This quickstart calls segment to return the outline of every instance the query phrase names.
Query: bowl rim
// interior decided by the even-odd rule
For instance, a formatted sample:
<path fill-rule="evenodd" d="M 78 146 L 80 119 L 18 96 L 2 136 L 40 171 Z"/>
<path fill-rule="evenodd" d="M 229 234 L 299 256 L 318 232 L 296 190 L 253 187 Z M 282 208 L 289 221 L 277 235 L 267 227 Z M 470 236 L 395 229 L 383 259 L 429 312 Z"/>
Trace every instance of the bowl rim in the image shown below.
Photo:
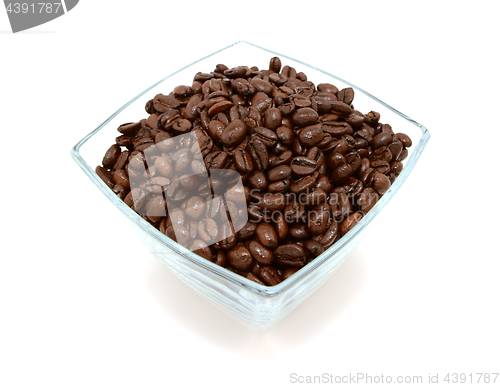
<path fill-rule="evenodd" d="M 366 227 L 392 198 L 409 176 L 430 139 L 430 133 L 427 128 L 376 97 L 355 85 L 337 76 L 289 56 L 273 51 L 242 40 L 218 50 L 191 63 L 166 76 L 147 88 L 125 104 L 105 120 L 95 129 L 85 136 L 72 147 L 71 156 L 84 172 L 110 201 L 126 216 L 134 223 L 158 242 L 164 245 L 189 261 L 233 284 L 246 289 L 257 295 L 267 298 L 275 297 L 291 289 L 314 271 L 319 269 L 327 260 L 332 259 L 353 239 Z M 216 55 L 235 46 L 245 44 L 267 52 L 276 56 L 290 60 L 322 73 L 347 85 L 370 98 L 398 115 L 421 130 L 422 134 L 417 144 L 412 144 L 415 148 L 407 160 L 402 172 L 387 191 L 371 210 L 367 212 L 356 226 L 324 252 L 287 279 L 274 286 L 267 286 L 259 284 L 211 262 L 197 255 L 169 238 L 143 219 L 114 194 L 98 176 L 94 170 L 81 155 L 80 148 L 99 131 L 105 128 L 110 121 L 138 99 L 163 82 L 199 62 Z"/>

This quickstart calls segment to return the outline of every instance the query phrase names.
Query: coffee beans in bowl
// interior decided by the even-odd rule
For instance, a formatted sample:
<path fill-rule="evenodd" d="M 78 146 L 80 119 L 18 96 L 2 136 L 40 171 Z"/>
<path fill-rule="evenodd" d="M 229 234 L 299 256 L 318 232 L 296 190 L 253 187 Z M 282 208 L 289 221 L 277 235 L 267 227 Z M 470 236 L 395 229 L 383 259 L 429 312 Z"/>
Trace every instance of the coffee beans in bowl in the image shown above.
<path fill-rule="evenodd" d="M 142 218 L 162 233 L 205 259 L 259 284 L 273 286 L 282 282 L 315 259 L 353 229 L 389 189 L 401 172 L 412 141 L 408 135 L 396 131 L 375 111 L 364 113 L 355 109 L 355 92 L 351 87 L 340 89 L 330 83 L 313 84 L 304 74 L 272 57 L 267 70 L 241 65 L 233 68 L 219 63 L 213 71 L 196 73 L 191 84 L 177 86 L 166 94 L 156 94 L 145 104 L 145 116 L 119 126 L 115 143 L 109 146 L 95 172 L 112 191 Z"/>

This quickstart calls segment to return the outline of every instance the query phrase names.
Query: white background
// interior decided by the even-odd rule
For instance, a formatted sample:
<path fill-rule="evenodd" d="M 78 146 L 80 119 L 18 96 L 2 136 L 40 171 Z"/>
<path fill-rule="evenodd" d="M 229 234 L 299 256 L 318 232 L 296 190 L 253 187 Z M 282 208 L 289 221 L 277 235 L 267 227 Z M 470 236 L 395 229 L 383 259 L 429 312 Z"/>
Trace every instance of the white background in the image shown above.
<path fill-rule="evenodd" d="M 84 0 L 63 17 L 23 33 L 12 34 L 5 11 L 0 11 L 1 206 L 3 227 L 0 248 L 0 386 L 79 386 L 290 385 L 292 376 L 361 373 L 377 376 L 436 375 L 442 380 L 447 373 L 500 373 L 500 289 L 498 148 L 500 140 L 498 39 L 500 35 L 497 2 L 368 2 L 335 1 L 281 2 L 265 1 L 239 2 L 106 1 Z M 70 158 L 70 148 L 123 104 L 162 77 L 199 58 L 241 39 L 313 64 L 355 83 L 429 128 L 432 137 L 412 175 L 383 212 L 365 240 L 337 273 L 289 316 L 265 332 L 254 331 L 226 316 L 173 276 L 145 248 L 124 223 L 123 219 Z"/>

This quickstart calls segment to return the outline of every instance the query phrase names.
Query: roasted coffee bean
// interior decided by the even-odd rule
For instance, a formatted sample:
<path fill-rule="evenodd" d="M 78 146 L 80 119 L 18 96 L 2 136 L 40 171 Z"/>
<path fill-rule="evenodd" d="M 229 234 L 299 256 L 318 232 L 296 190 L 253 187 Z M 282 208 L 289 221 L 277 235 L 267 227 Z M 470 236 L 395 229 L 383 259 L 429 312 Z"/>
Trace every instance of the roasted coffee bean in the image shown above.
<path fill-rule="evenodd" d="M 388 177 L 382 173 L 376 172 L 373 177 L 373 187 L 379 194 L 383 195 L 390 188 L 391 184 L 391 183 Z"/>
<path fill-rule="evenodd" d="M 309 239 L 311 236 L 305 224 L 291 224 L 288 229 L 288 236 L 291 238 L 299 241 Z"/>
<path fill-rule="evenodd" d="M 255 234 L 262 245 L 270 249 L 275 249 L 278 245 L 278 238 L 274 227 L 267 223 L 260 223 L 255 230 Z"/>
<path fill-rule="evenodd" d="M 356 213 L 351 214 L 348 218 L 343 221 L 341 225 L 341 235 L 345 235 L 348 232 L 362 219 L 363 215 L 358 212 L 354 212 Z"/>
<path fill-rule="evenodd" d="M 276 57 L 274 57 L 270 59 L 269 70 L 270 70 L 276 73 L 279 73 L 281 68 L 281 62 L 280 58 Z"/>
<path fill-rule="evenodd" d="M 408 148 L 412 146 L 412 142 L 411 138 L 407 135 L 403 133 L 398 133 L 395 135 L 399 141 L 401 141 L 404 147 Z"/>
<path fill-rule="evenodd" d="M 290 180 L 282 180 L 269 184 L 268 189 L 269 193 L 282 193 L 287 191 L 290 187 Z"/>
<path fill-rule="evenodd" d="M 246 149 L 250 156 L 252 160 L 255 169 L 262 171 L 267 169 L 269 161 L 269 155 L 266 147 L 262 141 L 257 138 L 253 138 L 247 145 Z"/>
<path fill-rule="evenodd" d="M 259 242 L 255 240 L 250 241 L 248 248 L 249 251 L 255 260 L 259 262 L 262 265 L 271 265 L 274 259 L 273 252 L 269 249 L 264 246 Z"/>
<path fill-rule="evenodd" d="M 112 189 L 114 188 L 115 184 L 112 177 L 106 169 L 101 166 L 97 166 L 96 169 L 96 173 L 107 186 Z"/>
<path fill-rule="evenodd" d="M 125 204 L 132 208 L 136 211 L 140 211 L 143 206 L 145 202 L 146 196 L 146 194 L 142 189 L 138 188 L 133 188 L 128 194 L 125 198 L 124 203 L 125 201 Z"/>
<path fill-rule="evenodd" d="M 239 144 L 245 137 L 247 133 L 247 126 L 243 121 L 239 120 L 235 120 L 228 125 L 226 127 L 223 131 L 220 139 L 223 144 L 229 147 L 233 147 Z"/>
<path fill-rule="evenodd" d="M 114 171 L 112 178 L 115 184 L 118 184 L 128 189 L 130 188 L 130 184 L 128 176 L 126 172 L 122 169 L 117 169 L 119 170 Z"/>
<path fill-rule="evenodd" d="M 320 255 L 324 252 L 324 248 L 322 244 L 317 241 L 311 239 L 304 242 L 304 246 L 303 246 L 305 250 L 315 257 L 319 256 Z"/>
<path fill-rule="evenodd" d="M 124 135 L 130 135 L 140 129 L 141 125 L 140 121 L 135 123 L 128 123 L 120 125 L 117 130 Z"/>
<path fill-rule="evenodd" d="M 372 149 L 376 149 L 380 147 L 389 145 L 392 141 L 393 137 L 391 134 L 382 132 L 373 137 L 373 138 L 371 142 Z"/>
<path fill-rule="evenodd" d="M 354 98 L 354 91 L 351 87 L 340 90 L 338 93 L 338 99 L 348 105 L 350 105 L 352 102 Z"/>
<path fill-rule="evenodd" d="M 306 257 L 306 253 L 303 247 L 295 243 L 278 246 L 274 251 L 275 259 L 277 263 L 285 266 L 296 267 L 302 267 L 305 263 Z"/>
<path fill-rule="evenodd" d="M 269 266 L 265 266 L 261 268 L 259 275 L 262 280 L 266 285 L 270 286 L 274 286 L 280 283 L 281 281 L 281 277 L 278 272 L 274 267 Z"/>
<path fill-rule="evenodd" d="M 299 133 L 298 138 L 302 145 L 306 147 L 312 147 L 318 144 L 323 138 L 323 133 L 322 126 L 320 123 L 308 126 L 301 129 Z"/>
<path fill-rule="evenodd" d="M 379 196 L 372 187 L 366 187 L 361 193 L 356 202 L 356 204 L 361 212 L 365 214 L 376 204 L 379 199 Z"/>
<path fill-rule="evenodd" d="M 293 113 L 292 118 L 293 122 L 299 127 L 303 127 L 316 124 L 318 122 L 319 116 L 317 112 L 310 108 L 299 108 Z"/>
<path fill-rule="evenodd" d="M 313 235 L 318 235 L 324 233 L 327 227 L 330 215 L 330 210 L 328 204 L 321 204 L 316 207 L 309 213 L 308 220 L 308 228 L 309 232 Z"/>
<path fill-rule="evenodd" d="M 292 169 L 290 166 L 286 165 L 281 165 L 269 170 L 269 171 L 267 175 L 269 181 L 272 182 L 289 179 L 292 174 Z"/>
<path fill-rule="evenodd" d="M 207 244 L 202 240 L 201 239 L 197 239 L 192 242 L 190 246 L 190 250 L 194 252 L 196 254 L 210 261 L 214 260 L 213 259 L 213 256 L 211 251 Z"/>
<path fill-rule="evenodd" d="M 254 171 L 254 172 L 250 174 L 248 178 L 248 182 L 252 188 L 253 188 L 260 191 L 264 191 L 267 189 L 268 183 L 267 177 L 266 174 L 260 171 Z"/>
<path fill-rule="evenodd" d="M 339 101 L 332 101 L 331 104 L 331 111 L 335 113 L 344 116 L 348 116 L 350 115 L 352 111 L 351 107 L 347 104 L 343 102 Z"/>
<path fill-rule="evenodd" d="M 287 279 L 297 272 L 300 269 L 296 268 L 288 268 L 284 270 L 281 277 L 282 277 L 282 281 L 286 280 Z"/>
<path fill-rule="evenodd" d="M 277 137 L 284 145 L 291 145 L 295 137 L 295 135 L 293 131 L 290 127 L 282 125 L 276 129 L 276 133 Z"/>
<path fill-rule="evenodd" d="M 283 210 L 286 206 L 286 200 L 285 196 L 281 193 L 268 193 L 262 196 L 264 197 L 259 202 L 259 207 L 264 211 L 279 211 Z"/>
<path fill-rule="evenodd" d="M 291 163 L 291 170 L 298 175 L 309 175 L 313 173 L 316 169 L 317 167 L 317 163 L 313 160 L 311 160 L 306 157 L 302 156 L 298 156 L 293 159 Z"/>
<path fill-rule="evenodd" d="M 279 240 L 283 240 L 287 237 L 288 231 L 288 224 L 283 213 L 281 212 L 277 212 L 273 214 L 273 219 L 276 232 L 279 239 Z"/>
<path fill-rule="evenodd" d="M 391 126 L 380 121 L 380 114 L 374 111 L 364 114 L 354 108 L 354 89 L 348 88 L 340 89 L 329 83 L 314 85 L 301 70 L 282 65 L 279 57 L 271 58 L 268 70 L 245 66 L 228 67 L 219 63 L 212 72 L 200 72 L 195 75 L 192 85 L 179 85 L 168 94 L 158 94 L 146 103 L 147 117 L 118 127 L 119 135 L 104 155 L 101 166 L 96 167 L 96 173 L 116 196 L 162 233 L 206 259 L 262 285 L 274 286 L 320 255 L 353 227 L 375 205 L 401 172 L 412 141 L 406 134 L 394 132 Z"/>
<path fill-rule="evenodd" d="M 252 256 L 246 247 L 242 246 L 236 246 L 227 252 L 227 259 L 230 265 L 236 269 L 244 271 L 248 271 L 252 268 L 253 260 Z"/>
<path fill-rule="evenodd" d="M 303 204 L 298 202 L 293 202 L 288 204 L 287 204 L 283 212 L 285 218 L 288 223 L 300 222 L 304 220 L 305 218 L 305 209 Z"/>
<path fill-rule="evenodd" d="M 219 234 L 218 226 L 216 221 L 211 218 L 205 218 L 198 223 L 198 229 L 197 227 L 199 237 L 205 242 L 209 244 L 216 242 Z"/>
<path fill-rule="evenodd" d="M 102 161 L 102 165 L 104 168 L 111 169 L 117 160 L 121 152 L 121 149 L 119 145 L 115 144 L 114 144 L 110 146 L 110 147 L 106 152 L 104 156 Z"/>
<path fill-rule="evenodd" d="M 263 142 L 268 148 L 272 147 L 276 145 L 278 140 L 276 133 L 274 132 L 270 129 L 264 127 L 258 126 L 257 125 L 254 129 L 254 134 L 252 134 L 252 139 L 257 138 Z"/>
<path fill-rule="evenodd" d="M 294 194 L 299 194 L 305 192 L 310 189 L 312 189 L 316 183 L 316 179 L 312 176 L 305 176 L 291 183 L 290 191 Z"/>

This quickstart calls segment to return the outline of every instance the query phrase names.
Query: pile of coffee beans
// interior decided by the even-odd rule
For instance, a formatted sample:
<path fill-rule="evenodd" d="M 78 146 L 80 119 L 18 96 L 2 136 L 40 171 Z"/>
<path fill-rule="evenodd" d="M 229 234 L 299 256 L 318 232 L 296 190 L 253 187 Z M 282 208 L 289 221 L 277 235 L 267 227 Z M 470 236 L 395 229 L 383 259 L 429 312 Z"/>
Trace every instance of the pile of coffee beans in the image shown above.
<path fill-rule="evenodd" d="M 260 284 L 273 286 L 286 279 L 321 254 L 355 226 L 389 188 L 401 172 L 412 141 L 406 134 L 394 132 L 390 125 L 381 123 L 379 113 L 373 111 L 363 114 L 353 107 L 354 92 L 352 88 L 339 89 L 330 83 L 314 84 L 302 73 L 289 66 L 282 67 L 280 59 L 274 56 L 266 70 L 244 66 L 229 68 L 221 63 L 210 73 L 197 72 L 191 85 L 179 85 L 168 95 L 159 94 L 146 103 L 147 118 L 118 126 L 119 136 L 106 152 L 96 172 L 113 192 L 144 219 L 163 233 L 202 257 Z"/>

